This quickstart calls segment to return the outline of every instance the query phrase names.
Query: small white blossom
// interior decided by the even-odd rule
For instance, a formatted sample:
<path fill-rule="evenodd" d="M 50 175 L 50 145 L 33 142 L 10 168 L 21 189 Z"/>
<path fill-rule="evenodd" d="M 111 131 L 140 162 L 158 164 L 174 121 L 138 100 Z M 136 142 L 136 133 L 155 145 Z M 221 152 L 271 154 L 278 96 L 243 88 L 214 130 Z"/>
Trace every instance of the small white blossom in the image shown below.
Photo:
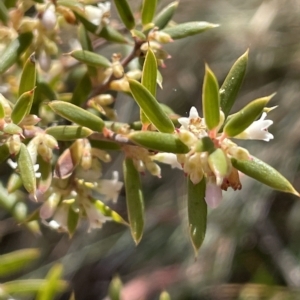
<path fill-rule="evenodd" d="M 119 177 L 119 175 L 118 171 L 114 171 L 111 180 L 104 179 L 96 181 L 93 188 L 93 190 L 104 196 L 104 200 L 111 200 L 115 203 L 117 200 L 121 189 L 123 185 L 123 182 L 118 181 Z"/>
<path fill-rule="evenodd" d="M 246 129 L 241 133 L 234 137 L 235 138 L 241 139 L 260 140 L 269 141 L 275 137 L 272 134 L 267 131 L 268 127 L 272 125 L 274 121 L 270 120 L 265 120 L 267 113 L 263 112 L 261 117 L 259 120 L 255 121 Z"/>
<path fill-rule="evenodd" d="M 55 12 L 55 6 L 52 4 L 45 10 L 41 19 L 41 21 L 46 30 L 50 30 L 49 31 L 54 29 L 57 22 L 57 18 Z"/>
<path fill-rule="evenodd" d="M 216 208 L 220 203 L 222 199 L 222 191 L 221 187 L 211 180 L 208 179 L 206 183 L 205 199 L 208 206 L 212 208 Z"/>
<path fill-rule="evenodd" d="M 105 2 L 103 3 L 97 3 L 98 7 L 90 5 L 86 5 L 85 8 L 85 13 L 87 17 L 88 20 L 95 25 L 98 26 L 97 33 L 99 33 L 104 25 L 106 25 L 109 23 L 109 19 L 111 4 L 110 2 Z"/>
<path fill-rule="evenodd" d="M 176 154 L 170 153 L 157 153 L 151 157 L 153 160 L 158 161 L 163 163 L 168 164 L 173 168 L 183 169 L 180 163 L 178 162 Z"/>

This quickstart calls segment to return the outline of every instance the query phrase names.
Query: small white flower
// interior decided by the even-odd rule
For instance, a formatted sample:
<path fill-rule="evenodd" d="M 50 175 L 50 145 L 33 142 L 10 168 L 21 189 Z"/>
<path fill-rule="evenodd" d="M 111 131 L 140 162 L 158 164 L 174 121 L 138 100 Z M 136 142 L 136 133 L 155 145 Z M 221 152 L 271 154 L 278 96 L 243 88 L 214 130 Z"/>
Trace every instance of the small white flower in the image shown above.
<path fill-rule="evenodd" d="M 194 106 L 192 107 L 191 108 L 189 113 L 189 117 L 188 118 L 184 117 L 178 118 L 178 122 L 183 126 L 181 127 L 187 130 L 189 130 L 189 126 L 191 122 L 191 119 L 199 118 L 199 115 L 197 110 Z"/>
<path fill-rule="evenodd" d="M 172 153 L 158 153 L 154 155 L 150 158 L 156 161 L 162 162 L 163 163 L 168 164 L 173 168 L 183 169 L 182 168 L 182 167 L 178 161 L 177 159 L 177 155 Z"/>
<path fill-rule="evenodd" d="M 66 232 L 68 231 L 68 219 L 69 205 L 64 203 L 62 203 L 56 210 L 52 220 L 49 222 L 43 221 L 44 224 L 47 225 L 53 229 Z"/>
<path fill-rule="evenodd" d="M 95 191 L 104 196 L 104 200 L 110 200 L 110 199 L 115 203 L 117 200 L 121 189 L 123 185 L 123 182 L 118 181 L 119 177 L 119 175 L 117 171 L 113 171 L 113 175 L 111 180 L 103 179 L 96 182 L 94 187 L 93 188 Z"/>
<path fill-rule="evenodd" d="M 103 25 L 108 25 L 109 21 L 108 17 L 110 13 L 111 3 L 109 2 L 106 2 L 102 3 L 97 3 L 98 7 L 90 5 L 86 5 L 85 8 L 85 13 L 87 17 L 88 20 L 95 25 L 98 26 L 97 33 L 101 31 Z"/>
<path fill-rule="evenodd" d="M 91 202 L 93 201 L 86 200 L 82 202 L 84 208 L 90 224 L 89 229 L 88 231 L 92 231 L 90 230 L 96 228 L 101 228 L 103 223 L 105 223 L 107 220 L 111 220 L 111 218 L 104 216 L 101 211 L 97 208 L 96 203 Z"/>
<path fill-rule="evenodd" d="M 274 121 L 270 120 L 265 120 L 267 114 L 268 113 L 264 112 L 259 120 L 255 121 L 246 129 L 241 133 L 234 137 L 235 138 L 241 139 L 260 140 L 269 141 L 275 137 L 272 134 L 267 131 L 268 127 L 272 125 Z"/>
<path fill-rule="evenodd" d="M 52 3 L 44 12 L 41 21 L 45 29 L 49 30 L 49 31 L 54 29 L 57 22 L 57 20 L 55 12 L 55 7 Z"/>
<path fill-rule="evenodd" d="M 205 200 L 206 200 L 207 205 L 212 208 L 216 208 L 220 203 L 222 199 L 222 190 L 220 186 L 219 186 L 213 181 L 209 179 L 206 182 Z"/>

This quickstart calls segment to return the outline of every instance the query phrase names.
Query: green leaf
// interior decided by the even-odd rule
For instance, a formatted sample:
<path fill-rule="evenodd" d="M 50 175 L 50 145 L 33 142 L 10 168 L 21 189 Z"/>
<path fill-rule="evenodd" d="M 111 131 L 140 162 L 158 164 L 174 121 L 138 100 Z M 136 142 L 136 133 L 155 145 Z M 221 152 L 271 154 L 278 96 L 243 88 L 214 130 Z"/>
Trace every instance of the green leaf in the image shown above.
<path fill-rule="evenodd" d="M 57 114 L 64 118 L 81 126 L 84 126 L 91 129 L 95 131 L 101 132 L 104 126 L 104 123 L 102 119 L 88 111 L 85 110 L 75 105 L 62 101 L 57 100 L 53 101 L 48 104 L 53 111 Z"/>
<path fill-rule="evenodd" d="M 20 188 L 22 187 L 23 183 L 20 175 L 19 174 L 14 172 L 14 173 L 11 174 L 8 180 L 7 187 L 7 191 L 9 194 L 14 192 Z"/>
<path fill-rule="evenodd" d="M 90 141 L 92 148 L 95 148 L 103 150 L 119 150 L 122 148 L 117 143 L 108 141 L 94 140 L 90 140 Z"/>
<path fill-rule="evenodd" d="M 149 46 L 146 56 L 143 67 L 142 77 L 141 82 L 144 87 L 155 97 L 156 97 L 157 73 L 157 63 L 156 58 L 151 48 Z M 150 124 L 150 122 L 143 112 L 141 108 L 140 110 L 140 117 L 141 121 L 144 126 Z"/>
<path fill-rule="evenodd" d="M 205 192 L 206 186 L 205 177 L 203 177 L 201 181 L 197 184 L 193 184 L 193 183 L 188 177 L 188 211 L 189 229 L 190 237 L 194 248 L 195 254 L 195 258 L 204 240 L 206 231 L 207 215 L 207 205 L 205 199 Z"/>
<path fill-rule="evenodd" d="M 215 150 L 215 146 L 212 140 L 207 136 L 198 140 L 197 145 L 196 143 L 195 151 L 198 152 L 207 152 L 211 153 Z"/>
<path fill-rule="evenodd" d="M 161 10 L 154 19 L 155 28 L 156 26 L 160 30 L 166 27 L 166 26 L 172 18 L 178 6 L 179 2 L 180 1 L 174 1 Z"/>
<path fill-rule="evenodd" d="M 2 144 L 4 145 L 0 145 L 0 163 L 2 163 L 8 158 L 10 154 L 9 149 L 7 144 Z"/>
<path fill-rule="evenodd" d="M 43 279 L 28 279 L 24 280 L 16 280 L 8 282 L 5 282 L 5 283 L 1 285 L 5 293 L 15 295 L 15 294 L 23 296 L 26 295 L 30 294 L 35 294 L 40 290 L 44 288 L 47 284 L 47 280 Z M 59 280 L 57 286 L 56 285 L 57 292 L 62 292 L 67 288 L 67 284 L 65 281 Z"/>
<path fill-rule="evenodd" d="M 79 61 L 91 66 L 96 67 L 101 67 L 108 68 L 112 65 L 110 61 L 106 58 L 105 57 L 87 50 L 75 50 L 70 53 L 71 56 Z"/>
<path fill-rule="evenodd" d="M 242 132 L 252 124 L 263 111 L 264 108 L 271 99 L 275 94 L 272 94 L 272 95 L 254 100 L 248 104 L 242 109 L 238 112 L 231 116 L 230 117 L 224 127 L 224 133 L 229 137 L 233 137 L 241 133 Z"/>
<path fill-rule="evenodd" d="M 3 1 L 0 1 L 0 20 L 2 21 L 3 25 L 7 25 L 7 23 L 9 19 L 9 14 L 7 9 Z"/>
<path fill-rule="evenodd" d="M 77 98 L 76 99 L 74 95 L 76 91 L 80 96 L 79 90 L 83 89 L 88 91 L 86 92 L 89 93 L 90 92 L 92 87 L 91 84 L 89 77 L 86 75 L 90 74 L 92 76 L 96 76 L 97 74 L 97 68 L 90 66 L 88 66 L 88 74 L 83 76 L 83 80 L 86 82 L 82 82 L 82 84 L 79 89 L 78 85 L 77 85 L 74 93 L 73 94 L 72 100 L 76 100 L 77 103 L 76 103 L 72 101 L 71 102 L 76 105 L 81 104 Z M 83 50 L 88 50 L 86 51 L 94 52 L 94 51 L 91 40 L 87 31 L 84 26 L 81 23 L 78 28 L 78 37 Z M 82 102 L 86 100 L 85 98 Z M 88 93 L 86 97 L 87 98 Z"/>
<path fill-rule="evenodd" d="M 124 24 L 127 29 L 130 30 L 134 28 L 135 26 L 135 20 L 128 3 L 126 0 L 114 0 L 114 2 L 120 17 Z"/>
<path fill-rule="evenodd" d="M 175 128 L 172 122 L 168 116 L 164 112 L 155 98 L 144 86 L 137 81 L 132 79 L 128 79 L 128 80 L 132 95 L 140 107 L 147 117 L 151 122 L 159 131 L 169 133 L 173 133 Z"/>
<path fill-rule="evenodd" d="M 157 75 L 157 63 L 155 55 L 151 48 L 149 46 L 145 59 L 143 69 L 141 82 L 144 87 L 155 97 L 156 95 Z"/>
<path fill-rule="evenodd" d="M 22 73 L 20 82 L 19 87 L 19 91 L 18 93 L 19 97 L 24 93 L 30 91 L 31 91 L 35 88 L 36 84 L 36 66 L 35 53 L 32 53 L 29 57 L 25 63 Z"/>
<path fill-rule="evenodd" d="M 1 101 L 0 104 L 0 119 L 3 119 L 5 116 L 5 110 L 3 105 Z"/>
<path fill-rule="evenodd" d="M 37 157 L 37 162 L 39 166 L 39 170 L 38 170 L 41 174 L 41 176 L 38 181 L 38 191 L 43 194 L 44 193 L 48 190 L 51 185 L 52 179 L 52 167 L 51 163 L 47 162 L 39 155 Z"/>
<path fill-rule="evenodd" d="M 67 222 L 68 228 L 69 236 L 72 237 L 78 225 L 79 219 L 79 211 L 76 209 L 74 209 L 73 205 L 69 205 L 68 218 Z"/>
<path fill-rule="evenodd" d="M 205 68 L 205 73 L 203 85 L 202 98 L 203 112 L 206 124 L 208 129 L 211 130 L 215 129 L 219 125 L 220 121 L 220 102 L 219 89 L 218 82 L 214 74 L 206 63 Z"/>
<path fill-rule="evenodd" d="M 17 159 L 18 167 L 23 184 L 24 187 L 29 193 L 35 197 L 36 189 L 36 180 L 35 173 L 33 165 L 30 154 L 29 153 L 26 146 L 22 143 L 20 149 L 19 154 L 18 152 Z"/>
<path fill-rule="evenodd" d="M 131 34 L 133 38 L 137 38 L 141 40 L 142 41 L 146 41 L 147 39 L 146 35 L 141 31 L 134 29 L 132 29 L 131 32 Z"/>
<path fill-rule="evenodd" d="M 129 221 L 131 232 L 133 239 L 137 245 L 140 241 L 142 237 L 143 233 L 144 225 L 144 204 L 142 191 L 140 179 L 139 174 L 134 165 L 132 159 L 128 158 L 125 158 L 123 165 L 124 179 L 125 183 L 126 197 L 127 209 Z"/>
<path fill-rule="evenodd" d="M 135 143 L 146 148 L 158 151 L 174 153 L 180 154 L 181 153 L 188 153 L 190 148 L 186 145 L 175 135 L 166 133 L 146 131 L 136 131 L 129 134 L 128 138 Z"/>
<path fill-rule="evenodd" d="M 255 157 L 251 156 L 253 157 L 249 160 L 240 160 L 233 158 L 231 160 L 233 167 L 245 174 L 274 189 L 284 192 L 293 194 L 299 197 L 299 193 L 296 191 L 292 185 L 287 179 L 271 166 Z"/>
<path fill-rule="evenodd" d="M 20 272 L 21 271 L 35 260 L 40 257 L 40 253 L 39 249 L 35 249 L 31 248 L 33 249 L 24 249 L 16 251 L 6 254 L 0 256 L 0 276 L 2 277 L 10 275 L 16 272 Z"/>
<path fill-rule="evenodd" d="M 33 97 L 34 89 L 33 90 L 25 92 L 19 97 L 12 111 L 11 116 L 12 121 L 14 124 L 18 124 L 21 123 L 24 118 L 24 117 L 28 115 L 31 109 L 33 101 Z"/>
<path fill-rule="evenodd" d="M 2 74 L 3 73 L 15 63 L 16 63 L 19 58 L 23 53 L 29 46 L 31 43 L 33 36 L 32 32 L 28 32 L 20 34 L 18 38 L 11 41 L 10 43 L 0 55 L 1 56 L 0 65 L 0 74 Z"/>
<path fill-rule="evenodd" d="M 102 202 L 102 201 L 94 199 L 90 199 L 92 200 L 94 204 L 96 209 L 100 211 L 103 215 L 110 218 L 114 221 L 118 223 L 125 224 L 123 225 L 128 225 L 128 223 L 116 212 Z"/>
<path fill-rule="evenodd" d="M 8 123 L 3 129 L 3 132 L 11 135 L 17 134 L 21 134 L 23 130 L 18 126 L 17 125 L 12 123 Z"/>
<path fill-rule="evenodd" d="M 48 127 L 45 132 L 46 133 L 53 136 L 56 140 L 61 141 L 70 141 L 78 139 L 85 138 L 91 135 L 94 132 L 90 129 L 85 127 L 75 125 L 71 125 L 65 126 L 61 125 L 63 126 L 58 126 Z"/>
<path fill-rule="evenodd" d="M 110 283 L 109 287 L 108 292 L 110 299 L 111 300 L 120 300 L 121 298 L 121 294 L 122 286 L 123 286 L 119 276 L 114 276 L 111 282 Z"/>
<path fill-rule="evenodd" d="M 144 25 L 148 25 L 146 24 L 151 23 L 155 14 L 156 7 L 157 3 L 157 0 L 143 0 L 142 10 L 141 14 L 142 24 Z"/>
<path fill-rule="evenodd" d="M 88 70 L 88 72 L 83 75 L 79 82 L 76 86 L 74 91 L 72 95 L 71 103 L 75 105 L 80 106 L 87 101 L 89 95 L 92 90 L 92 83 L 89 74 L 90 74 L 90 70 Z M 93 67 L 88 67 L 91 68 Z"/>
<path fill-rule="evenodd" d="M 213 152 L 209 154 L 208 159 L 208 163 L 211 170 L 216 176 L 217 180 L 217 184 L 219 184 L 218 180 L 222 180 L 222 182 L 220 182 L 221 185 L 223 181 L 223 178 L 227 176 L 229 174 L 231 166 L 225 153 L 221 148 L 216 148 Z"/>
<path fill-rule="evenodd" d="M 42 286 L 37 295 L 36 299 L 39 300 L 50 300 L 54 299 L 56 294 L 60 289 L 61 282 L 60 279 L 62 275 L 63 269 L 62 265 L 60 264 L 56 264 L 51 268 L 46 277 L 46 283 Z"/>
<path fill-rule="evenodd" d="M 248 54 L 249 50 L 247 50 L 234 64 L 230 70 L 223 83 L 220 89 L 220 102 L 221 108 L 225 115 L 226 119 L 235 101 L 245 76 L 248 60 Z"/>
<path fill-rule="evenodd" d="M 98 36 L 103 38 L 107 40 L 107 41 L 124 44 L 128 44 L 128 41 L 125 36 L 120 33 L 112 27 L 108 25 L 106 26 L 104 26 L 98 35 Z"/>
<path fill-rule="evenodd" d="M 184 23 L 176 25 L 172 27 L 170 27 L 163 29 L 163 33 L 164 32 L 170 35 L 172 39 L 179 39 L 184 38 L 188 36 L 190 36 L 201 33 L 209 29 L 214 28 L 219 26 L 218 24 L 214 24 L 206 22 L 186 22 L 188 23 Z"/>

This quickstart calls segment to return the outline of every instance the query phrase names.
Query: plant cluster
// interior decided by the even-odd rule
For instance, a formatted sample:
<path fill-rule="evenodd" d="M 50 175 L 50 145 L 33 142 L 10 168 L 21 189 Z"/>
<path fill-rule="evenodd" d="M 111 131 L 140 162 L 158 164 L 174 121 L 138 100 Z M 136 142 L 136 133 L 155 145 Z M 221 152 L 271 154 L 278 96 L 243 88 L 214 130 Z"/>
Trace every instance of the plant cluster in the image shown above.
<path fill-rule="evenodd" d="M 218 25 L 205 22 L 190 22 L 178 24 L 171 20 L 179 2 L 172 2 L 156 14 L 156 1 L 144 0 L 139 11 L 133 14 L 127 0 L 114 0 L 121 21 L 111 20 L 110 13 L 111 3 L 94 0 L 34 0 L 20 1 L 0 1 L 0 51 L 1 55 L 0 70 L 2 82 L 0 89 L 0 160 L 7 163 L 14 170 L 8 179 L 7 192 L 13 194 L 23 186 L 32 200 L 40 203 L 39 208 L 28 217 L 27 212 L 21 216 L 11 205 L 5 205 L 17 219 L 31 224 L 38 220 L 56 230 L 67 232 L 72 236 L 82 220 L 88 220 L 90 229 L 99 228 L 109 219 L 129 226 L 134 240 L 138 244 L 142 237 L 144 225 L 144 206 L 140 174 L 146 171 L 157 177 L 163 176 L 158 163 L 165 163 L 182 170 L 187 176 L 187 201 L 189 234 L 196 254 L 203 241 L 206 229 L 207 205 L 215 209 L 222 199 L 222 192 L 230 187 L 234 190 L 241 190 L 240 173 L 245 174 L 277 190 L 299 195 L 288 180 L 270 166 L 250 154 L 246 149 L 239 146 L 231 139 L 270 140 L 274 137 L 267 129 L 273 122 L 264 118 L 274 107 L 267 106 L 273 95 L 253 100 L 238 112 L 230 113 L 245 75 L 248 58 L 248 50 L 234 63 L 220 88 L 212 69 L 206 64 L 202 93 L 202 118 L 195 107 L 190 108 L 189 117 L 180 117 L 170 108 L 156 99 L 157 86 L 162 87 L 163 77 L 160 71 L 170 56 L 163 46 L 182 38 L 201 33 Z M 106 204 L 110 200 L 116 202 L 123 185 L 118 172 L 114 171 L 110 180 L 102 178 L 102 163 L 111 163 L 110 151 L 117 151 L 123 154 L 123 174 L 128 215 L 128 222 Z M 131 97 L 140 108 L 140 119 L 130 124 L 118 122 L 114 106 L 118 93 L 123 93 Z M 124 54 L 112 53 L 109 58 L 103 52 L 107 44 L 116 44 Z M 69 79 L 77 72 L 80 79 L 68 86 Z"/>

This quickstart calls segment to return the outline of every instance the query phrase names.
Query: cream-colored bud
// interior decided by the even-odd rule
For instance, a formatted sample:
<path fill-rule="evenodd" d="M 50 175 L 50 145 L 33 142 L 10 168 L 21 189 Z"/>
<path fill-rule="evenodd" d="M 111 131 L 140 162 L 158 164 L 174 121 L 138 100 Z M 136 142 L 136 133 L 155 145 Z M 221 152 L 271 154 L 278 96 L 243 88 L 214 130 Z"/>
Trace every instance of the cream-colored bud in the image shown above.
<path fill-rule="evenodd" d="M 150 35 L 152 39 L 153 39 L 160 43 L 168 43 L 173 42 L 173 40 L 170 35 L 164 32 L 160 31 L 153 31 Z"/>
<path fill-rule="evenodd" d="M 38 116 L 34 115 L 27 115 L 22 121 L 19 125 L 20 127 L 25 126 L 31 126 L 35 125 L 41 120 Z"/>
<path fill-rule="evenodd" d="M 39 65 L 42 70 L 46 72 L 48 72 L 50 70 L 51 66 L 51 59 L 50 55 L 49 55 L 43 50 L 42 50 L 39 55 L 38 58 Z"/>
<path fill-rule="evenodd" d="M 110 89 L 117 91 L 129 92 L 130 91 L 129 84 L 127 80 L 128 79 L 123 78 L 122 79 L 114 80 L 110 83 Z"/>
<path fill-rule="evenodd" d="M 45 143 L 49 148 L 54 149 L 54 148 L 57 149 L 58 147 L 58 143 L 56 139 L 51 135 L 47 134 L 46 133 L 43 137 L 41 136 L 44 140 Z"/>
<path fill-rule="evenodd" d="M 23 33 L 32 31 L 38 27 L 38 25 L 39 21 L 28 17 L 23 17 L 23 18 L 19 26 L 18 32 Z"/>
<path fill-rule="evenodd" d="M 57 18 L 55 13 L 55 9 L 54 5 L 50 5 L 44 12 L 41 19 L 41 22 L 45 29 L 49 31 L 53 30 L 55 27 L 57 22 Z"/>
<path fill-rule="evenodd" d="M 188 146 L 192 146 L 196 144 L 197 143 L 197 139 L 195 135 L 189 131 L 185 130 L 179 130 L 178 135 L 178 136 L 182 142 L 186 144 Z"/>
<path fill-rule="evenodd" d="M 9 149 L 9 153 L 12 155 L 14 155 L 18 154 L 20 150 L 21 144 L 20 136 L 18 135 L 13 135 L 8 138 L 7 143 Z"/>
<path fill-rule="evenodd" d="M 142 75 L 142 71 L 137 69 L 135 70 L 133 70 L 126 73 L 126 77 L 128 77 L 132 79 L 139 80 L 141 79 Z"/>
<path fill-rule="evenodd" d="M 99 96 L 94 98 L 94 99 L 99 105 L 103 106 L 107 106 L 113 103 L 114 101 L 114 97 L 110 94 L 101 94 L 103 95 L 99 95 Z"/>
<path fill-rule="evenodd" d="M 92 156 L 95 157 L 96 157 L 104 162 L 109 162 L 111 161 L 111 157 L 110 156 L 107 152 L 96 148 L 92 148 L 91 151 Z"/>

